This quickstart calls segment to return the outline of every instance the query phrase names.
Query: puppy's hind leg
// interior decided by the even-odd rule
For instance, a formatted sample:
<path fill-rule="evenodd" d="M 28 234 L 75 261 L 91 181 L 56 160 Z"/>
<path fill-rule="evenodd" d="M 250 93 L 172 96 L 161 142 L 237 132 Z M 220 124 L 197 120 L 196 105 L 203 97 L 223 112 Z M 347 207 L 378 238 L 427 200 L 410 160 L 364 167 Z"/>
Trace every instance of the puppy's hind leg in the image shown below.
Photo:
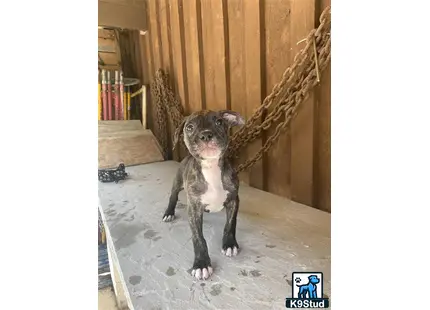
<path fill-rule="evenodd" d="M 171 194 L 169 199 L 169 203 L 167 209 L 166 209 L 162 219 L 164 222 L 168 222 L 172 221 L 175 217 L 175 209 L 177 204 L 179 192 L 183 189 L 183 182 L 182 169 L 178 169 L 178 171 L 176 175 L 172 185 Z"/>

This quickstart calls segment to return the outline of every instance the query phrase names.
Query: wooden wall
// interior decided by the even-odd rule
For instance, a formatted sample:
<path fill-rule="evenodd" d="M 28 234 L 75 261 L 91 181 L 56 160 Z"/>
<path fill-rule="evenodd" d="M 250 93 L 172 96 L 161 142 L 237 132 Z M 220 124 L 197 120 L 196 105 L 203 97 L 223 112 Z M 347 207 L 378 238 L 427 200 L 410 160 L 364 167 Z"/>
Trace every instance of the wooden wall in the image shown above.
<path fill-rule="evenodd" d="M 151 0 L 146 0 L 148 31 L 141 38 L 144 79 L 145 84 L 153 80 L 155 70 L 162 68 L 171 74 L 171 82 L 185 109 L 187 114 L 201 109 L 234 109 L 249 118 L 280 79 L 285 69 L 290 65 L 301 46 L 296 43 L 306 37 L 310 30 L 317 26 L 320 13 L 329 4 L 329 0 Z M 253 186 L 330 212 L 330 68 L 322 73 L 322 81 L 307 101 L 303 103 L 296 118 L 292 121 L 290 130 L 281 136 L 277 143 L 262 160 L 250 170 L 241 174 L 241 179 Z M 273 128 L 259 140 L 250 145 L 244 153 L 244 157 L 255 153 L 273 131 Z M 149 100 L 149 117 L 155 113 Z M 149 121 L 150 128 L 154 130 L 154 122 Z"/>

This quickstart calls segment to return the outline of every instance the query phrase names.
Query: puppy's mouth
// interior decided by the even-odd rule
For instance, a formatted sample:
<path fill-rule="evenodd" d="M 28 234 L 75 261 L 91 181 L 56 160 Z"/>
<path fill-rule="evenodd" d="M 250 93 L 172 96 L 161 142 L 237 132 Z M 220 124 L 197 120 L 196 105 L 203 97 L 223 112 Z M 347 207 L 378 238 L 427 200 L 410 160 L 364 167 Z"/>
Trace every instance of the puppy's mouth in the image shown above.
<path fill-rule="evenodd" d="M 221 147 L 214 141 L 210 141 L 208 142 L 201 142 L 199 145 L 199 153 L 201 157 L 206 158 L 216 158 L 220 157 L 223 151 Z"/>

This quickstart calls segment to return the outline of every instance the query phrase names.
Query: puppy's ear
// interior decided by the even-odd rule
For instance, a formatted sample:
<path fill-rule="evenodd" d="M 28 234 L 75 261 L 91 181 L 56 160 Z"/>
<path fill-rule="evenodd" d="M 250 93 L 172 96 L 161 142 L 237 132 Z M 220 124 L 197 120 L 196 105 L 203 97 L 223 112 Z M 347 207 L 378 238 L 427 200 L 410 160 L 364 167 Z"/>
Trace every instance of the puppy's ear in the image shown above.
<path fill-rule="evenodd" d="M 187 120 L 187 116 L 186 118 L 185 116 L 179 125 L 176 129 L 174 135 L 173 145 L 172 150 L 175 150 L 176 147 L 182 133 L 183 133 L 183 129 L 185 124 Z"/>
<path fill-rule="evenodd" d="M 239 113 L 229 110 L 223 110 L 219 112 L 222 118 L 227 122 L 230 127 L 232 127 L 245 124 L 245 120 L 244 119 Z"/>

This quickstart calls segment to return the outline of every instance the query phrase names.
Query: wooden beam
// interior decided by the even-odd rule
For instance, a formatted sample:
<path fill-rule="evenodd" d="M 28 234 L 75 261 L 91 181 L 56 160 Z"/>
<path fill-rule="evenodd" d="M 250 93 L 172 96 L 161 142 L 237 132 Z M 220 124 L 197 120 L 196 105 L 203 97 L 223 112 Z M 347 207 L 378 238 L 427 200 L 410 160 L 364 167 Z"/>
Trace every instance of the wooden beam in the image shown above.
<path fill-rule="evenodd" d="M 292 45 L 290 36 L 292 24 L 291 17 L 291 1 L 277 0 L 264 1 L 265 39 L 265 52 L 266 56 L 265 63 L 266 85 L 266 93 L 271 94 L 273 86 L 279 82 L 285 70 L 291 63 L 291 51 Z M 272 193 L 286 197 L 291 197 L 290 177 L 291 173 L 291 142 L 290 133 L 287 131 L 280 136 L 278 140 L 264 158 L 265 160 L 265 189 Z M 278 122 L 267 131 L 267 136 L 272 135 Z"/>
<path fill-rule="evenodd" d="M 228 55 L 226 55 L 226 42 L 229 39 L 225 37 L 225 28 L 227 25 L 228 16 L 224 16 L 224 7 L 225 3 L 222 1 L 201 1 L 202 33 L 203 53 L 205 88 L 205 95 L 206 109 L 220 110 L 225 109 L 229 106 L 227 90 L 228 91 L 226 72 L 226 63 L 228 63 Z"/>
<path fill-rule="evenodd" d="M 296 116 L 291 123 L 291 199 L 310 206 L 314 206 L 314 178 L 314 124 L 315 120 L 314 115 L 314 97 L 312 92 L 307 100 L 303 102 L 297 112 Z M 291 16 L 291 33 L 290 35 L 292 52 L 290 58 L 292 63 L 295 56 L 304 46 L 307 42 L 296 44 L 308 35 L 315 25 L 315 0 L 296 0 L 292 1 Z"/>
<path fill-rule="evenodd" d="M 315 109 L 314 146 L 314 206 L 319 209 L 329 212 L 331 212 L 331 69 L 329 64 L 325 71 L 321 73 L 321 82 L 316 88 L 314 93 L 315 97 Z M 315 17 L 315 27 L 319 26 L 319 18 L 321 13 L 327 6 L 331 4 L 331 0 L 316 0 Z"/>
<path fill-rule="evenodd" d="M 188 0 L 183 2 L 184 30 L 184 34 L 186 50 L 186 71 L 188 83 L 187 87 L 188 87 L 189 100 L 186 106 L 189 113 L 200 110 L 204 107 L 204 81 L 202 73 L 203 69 L 203 62 L 201 58 L 202 51 L 201 46 L 201 23 L 200 0 Z"/>
<path fill-rule="evenodd" d="M 262 9 L 261 0 L 243 0 L 244 25 L 245 45 L 244 53 L 245 73 L 245 88 L 246 98 L 241 104 L 246 107 L 246 115 L 248 119 L 253 115 L 255 110 L 260 106 L 264 98 L 265 89 L 263 89 L 263 82 L 265 79 L 263 74 L 265 62 L 264 47 L 262 37 L 264 35 L 262 15 L 264 12 Z M 263 161 L 259 161 L 249 170 L 248 181 L 251 186 L 261 189 L 264 189 L 264 180 Z M 262 137 L 249 144 L 246 150 L 246 154 L 247 158 L 254 156 L 262 146 Z"/>

